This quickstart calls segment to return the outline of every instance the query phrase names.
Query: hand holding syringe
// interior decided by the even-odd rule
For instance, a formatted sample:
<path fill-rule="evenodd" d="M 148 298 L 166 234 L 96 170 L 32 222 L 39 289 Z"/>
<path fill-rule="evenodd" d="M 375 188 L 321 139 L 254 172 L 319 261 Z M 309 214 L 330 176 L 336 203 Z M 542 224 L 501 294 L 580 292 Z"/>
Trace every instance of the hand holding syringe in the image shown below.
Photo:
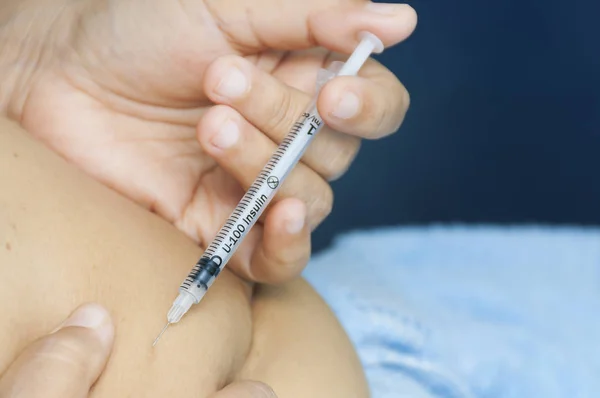
<path fill-rule="evenodd" d="M 364 32 L 358 45 L 346 63 L 334 62 L 327 70 L 321 69 L 317 79 L 317 89 L 314 98 L 253 183 L 185 280 L 179 288 L 179 293 L 167 315 L 167 323 L 154 342 L 154 346 L 170 324 L 179 322 L 193 304 L 199 303 L 222 270 L 229 261 L 247 234 L 254 225 L 275 195 L 289 173 L 299 161 L 310 143 L 325 124 L 317 110 L 317 98 L 321 87 L 328 81 L 337 76 L 351 76 L 356 74 L 373 52 L 378 53 L 383 51 L 383 43 L 371 33 Z"/>

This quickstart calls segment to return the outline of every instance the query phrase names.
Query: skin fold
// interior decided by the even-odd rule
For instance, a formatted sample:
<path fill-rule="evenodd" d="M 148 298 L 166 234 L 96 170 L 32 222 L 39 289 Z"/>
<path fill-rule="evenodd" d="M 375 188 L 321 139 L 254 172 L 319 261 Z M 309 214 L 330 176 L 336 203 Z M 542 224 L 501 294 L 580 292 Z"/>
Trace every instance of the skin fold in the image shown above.
<path fill-rule="evenodd" d="M 152 348 L 152 341 L 165 323 L 165 316 L 181 282 L 202 252 L 200 247 L 169 223 L 92 179 L 28 135 L 14 123 L 2 120 L 0 124 L 0 233 L 0 322 L 4 323 L 0 329 L 0 371 L 4 370 L 26 345 L 55 328 L 77 305 L 92 301 L 100 303 L 109 310 L 116 327 L 114 350 L 106 368 L 92 392 L 91 397 L 163 397 L 167 394 L 179 397 L 206 397 L 235 380 L 258 380 L 272 386 L 279 397 L 368 397 L 366 382 L 354 349 L 330 310 L 305 281 L 298 280 L 276 287 L 254 286 L 227 270 L 223 272 L 201 304 L 192 309 L 180 323 L 171 327 L 156 347 Z"/>
<path fill-rule="evenodd" d="M 318 69 L 349 54 L 357 43 L 357 31 L 368 30 L 380 37 L 387 47 L 404 41 L 416 27 L 415 10 L 402 4 L 375 4 L 362 0 L 255 1 L 219 0 L 165 2 L 161 0 L 6 0 L 0 7 L 0 114 L 13 121 L 0 120 L 0 321 L 5 323 L 0 331 L 0 372 L 30 343 L 50 331 L 78 305 L 92 300 L 108 308 L 116 326 L 115 347 L 106 369 L 92 391 L 92 397 L 207 397 L 233 381 L 255 379 L 272 386 L 279 397 L 368 397 L 368 389 L 356 353 L 331 311 L 305 281 L 297 278 L 310 257 L 310 232 L 329 214 L 334 200 L 329 182 L 343 174 L 354 159 L 362 139 L 379 139 L 397 131 L 409 106 L 408 92 L 396 77 L 374 59 L 366 63 L 358 76 L 335 79 L 323 88 L 317 104 L 326 125 L 281 188 L 271 206 L 244 241 L 203 302 L 192 309 L 180 324 L 172 326 L 153 350 L 151 342 L 164 325 L 167 311 L 178 287 L 247 188 L 309 101 Z"/>

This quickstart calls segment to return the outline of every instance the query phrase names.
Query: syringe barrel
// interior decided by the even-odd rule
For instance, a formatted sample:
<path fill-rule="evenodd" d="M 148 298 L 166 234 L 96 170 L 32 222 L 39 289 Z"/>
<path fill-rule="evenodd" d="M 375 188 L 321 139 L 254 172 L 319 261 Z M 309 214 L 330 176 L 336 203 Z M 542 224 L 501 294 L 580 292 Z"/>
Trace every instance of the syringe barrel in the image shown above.
<path fill-rule="evenodd" d="M 273 198 L 288 175 L 299 161 L 312 140 L 324 125 L 323 121 L 317 110 L 316 101 L 313 100 L 294 125 L 260 173 L 218 233 L 180 287 L 180 291 L 184 290 L 194 296 L 199 301 L 234 254 L 238 246 L 261 216 L 264 211 Z"/>

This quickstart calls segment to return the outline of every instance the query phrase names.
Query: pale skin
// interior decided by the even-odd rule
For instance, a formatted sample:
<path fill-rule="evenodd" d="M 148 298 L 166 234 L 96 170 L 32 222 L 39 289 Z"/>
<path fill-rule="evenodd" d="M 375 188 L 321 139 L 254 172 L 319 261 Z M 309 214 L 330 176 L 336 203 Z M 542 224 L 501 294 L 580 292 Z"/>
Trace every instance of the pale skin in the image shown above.
<path fill-rule="evenodd" d="M 114 339 L 114 326 L 109 311 L 96 303 L 87 303 L 78 307 L 51 332 L 35 340 L 25 347 L 8 367 L 0 376 L 0 396 L 7 398 L 11 397 L 26 398 L 79 398 L 88 397 L 105 367 L 110 356 Z M 209 398 L 277 398 L 273 390 L 263 383 L 247 380 L 233 382 L 217 392 L 211 394 Z"/>
<path fill-rule="evenodd" d="M 276 287 L 255 287 L 228 270 L 224 271 L 203 302 L 167 333 L 156 347 L 152 348 L 152 341 L 165 322 L 165 314 L 180 282 L 202 251 L 195 243 L 169 223 L 90 178 L 37 142 L 15 124 L 2 120 L 0 124 L 0 218 L 0 314 L 0 373 L 4 371 L 28 344 L 51 331 L 77 306 L 86 302 L 98 302 L 107 308 L 114 322 L 116 332 L 113 352 L 105 369 L 91 393 L 91 397 L 207 397 L 236 380 L 257 380 L 271 386 L 278 397 L 352 398 L 368 396 L 365 379 L 356 355 L 346 335 L 326 305 L 304 281 L 298 280 Z"/>
<path fill-rule="evenodd" d="M 17 121 L 39 140 L 95 178 L 166 219 L 199 244 L 207 246 L 302 111 L 313 93 L 317 70 L 335 59 L 344 59 L 358 43 L 358 31 L 367 30 L 379 36 L 387 47 L 403 42 L 416 27 L 416 14 L 411 7 L 401 4 L 373 4 L 364 0 L 183 0 L 175 2 L 163 0 L 4 0 L 0 7 L 0 112 Z M 362 138 L 377 139 L 397 131 L 409 105 L 409 94 L 397 78 L 381 64 L 370 59 L 356 77 L 339 78 L 324 86 L 317 106 L 328 127 L 321 131 L 260 221 L 239 248 L 228 267 L 246 279 L 270 284 L 290 281 L 302 271 L 310 255 L 310 233 L 332 211 L 333 195 L 328 182 L 344 173 L 356 155 Z"/>
<path fill-rule="evenodd" d="M 409 104 L 409 95 L 396 77 L 376 61 L 368 61 L 358 77 L 338 78 L 325 86 L 318 100 L 319 111 L 327 124 L 235 256 L 203 304 L 190 315 L 197 319 L 170 330 L 154 352 L 149 348 L 178 285 L 305 106 L 312 93 L 317 70 L 333 59 L 343 59 L 357 43 L 357 32 L 368 29 L 390 46 L 403 41 L 415 29 L 416 15 L 407 5 L 376 5 L 360 0 L 259 1 L 69 0 L 5 0 L 0 6 L 0 113 L 15 121 L 40 142 L 32 141 L 15 125 L 2 124 L 0 148 L 0 221 L 0 239 L 6 238 L 5 249 L 0 245 L 0 279 L 6 282 L 0 295 L 0 319 L 16 323 L 0 332 L 0 370 L 5 369 L 23 347 L 48 331 L 80 302 L 99 301 L 109 309 L 118 329 L 114 353 L 92 396 L 208 396 L 233 380 L 255 378 L 272 385 L 281 397 L 366 397 L 365 380 L 349 341 L 320 298 L 301 280 L 292 281 L 301 271 L 310 256 L 310 232 L 329 214 L 333 200 L 329 182 L 344 173 L 356 155 L 361 138 L 378 139 L 398 130 Z M 277 287 L 255 287 L 253 282 L 286 283 Z M 99 186 L 76 168 L 104 184 Z M 37 293 L 28 294 L 33 283 Z"/>

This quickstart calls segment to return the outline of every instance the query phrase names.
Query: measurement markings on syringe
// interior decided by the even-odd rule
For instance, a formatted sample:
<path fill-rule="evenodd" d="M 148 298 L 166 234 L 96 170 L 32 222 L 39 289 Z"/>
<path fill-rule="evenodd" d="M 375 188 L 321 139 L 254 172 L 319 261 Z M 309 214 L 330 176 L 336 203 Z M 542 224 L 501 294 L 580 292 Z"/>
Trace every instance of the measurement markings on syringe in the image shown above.
<path fill-rule="evenodd" d="M 303 117 L 305 118 L 305 121 L 309 121 L 309 129 L 307 133 L 307 135 L 313 135 L 315 130 L 316 130 L 320 127 L 322 122 L 317 116 L 309 114 L 310 113 L 303 113 Z"/>
<path fill-rule="evenodd" d="M 243 236 L 247 232 L 268 200 L 267 196 L 263 194 L 257 197 L 263 184 L 274 190 L 279 186 L 279 177 L 273 173 L 278 164 L 302 131 L 307 135 L 312 135 L 321 125 L 322 121 L 316 116 L 309 113 L 303 113 L 303 120 L 295 123 L 290 132 L 283 140 L 269 161 L 257 177 L 255 183 L 251 185 L 237 207 L 209 246 L 206 254 L 211 258 L 220 248 L 227 253 L 232 253 L 235 247 L 239 243 Z M 184 285 L 189 286 L 204 267 L 200 264 L 197 265 Z"/>
<path fill-rule="evenodd" d="M 225 242 L 222 243 L 222 248 L 226 253 L 230 253 L 235 246 L 239 241 L 245 231 L 247 227 L 252 225 L 252 221 L 257 217 L 260 210 L 267 201 L 267 196 L 263 194 L 260 197 L 256 198 L 253 206 L 250 210 L 248 214 L 243 218 L 242 217 L 242 222 L 237 223 L 234 230 L 229 236 L 229 243 Z M 242 215 L 241 211 L 236 221 L 238 221 Z"/>

